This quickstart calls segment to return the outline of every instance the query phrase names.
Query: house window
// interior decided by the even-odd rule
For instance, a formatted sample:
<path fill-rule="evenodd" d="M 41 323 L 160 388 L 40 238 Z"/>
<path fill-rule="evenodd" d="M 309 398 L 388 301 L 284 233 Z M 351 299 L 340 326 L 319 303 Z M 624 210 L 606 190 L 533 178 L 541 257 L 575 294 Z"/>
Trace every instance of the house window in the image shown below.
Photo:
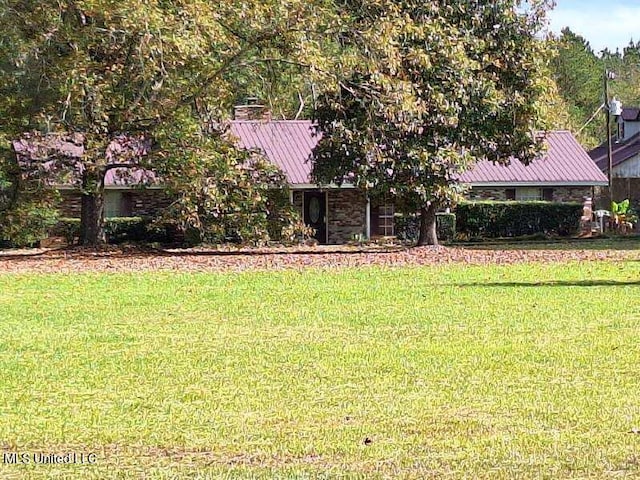
<path fill-rule="evenodd" d="M 553 199 L 553 194 L 554 192 L 552 188 L 545 188 L 543 189 L 542 190 L 542 198 L 545 202 L 546 201 L 552 202 L 554 198 Z"/>
<path fill-rule="evenodd" d="M 104 214 L 105 218 L 117 217 L 126 216 L 124 209 L 124 205 L 123 196 L 122 192 L 116 191 L 106 191 L 104 197 Z"/>
<path fill-rule="evenodd" d="M 511 188 L 507 189 L 505 189 L 505 196 L 506 200 L 515 200 L 516 198 L 516 190 Z"/>
<path fill-rule="evenodd" d="M 526 187 L 522 188 L 516 188 L 516 200 L 521 201 L 538 201 L 542 199 L 542 193 L 540 188 Z"/>
<path fill-rule="evenodd" d="M 394 219 L 394 206 L 391 204 L 384 204 L 379 207 L 378 226 L 379 234 L 383 236 L 395 236 Z"/>

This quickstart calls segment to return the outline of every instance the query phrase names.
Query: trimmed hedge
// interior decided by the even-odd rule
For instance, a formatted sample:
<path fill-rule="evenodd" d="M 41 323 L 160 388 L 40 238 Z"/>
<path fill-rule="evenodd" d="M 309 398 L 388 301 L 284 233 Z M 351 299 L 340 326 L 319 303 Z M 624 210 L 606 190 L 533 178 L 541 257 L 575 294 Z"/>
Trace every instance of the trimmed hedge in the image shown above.
<path fill-rule="evenodd" d="M 503 202 L 491 201 L 485 202 L 466 202 L 458 204 L 456 209 L 457 227 L 458 234 L 469 238 L 487 238 L 514 237 L 538 234 L 568 236 L 578 233 L 583 207 L 581 203 L 566 203 L 531 201 L 526 202 L 510 201 Z"/>
<path fill-rule="evenodd" d="M 407 215 L 403 216 L 395 216 L 396 235 L 399 240 L 412 242 L 416 242 L 418 238 L 420 225 L 419 217 L 415 215 Z M 456 235 L 456 215 L 452 213 L 436 213 L 436 223 L 437 235 L 439 240 L 453 240 Z"/>

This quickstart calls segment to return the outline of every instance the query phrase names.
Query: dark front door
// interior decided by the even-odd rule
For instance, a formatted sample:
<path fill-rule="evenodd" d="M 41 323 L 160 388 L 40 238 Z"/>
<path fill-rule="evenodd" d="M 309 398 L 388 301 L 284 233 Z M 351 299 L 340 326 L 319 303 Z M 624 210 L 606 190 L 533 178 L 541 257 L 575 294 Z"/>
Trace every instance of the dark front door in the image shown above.
<path fill-rule="evenodd" d="M 316 232 L 314 236 L 321 244 L 325 244 L 327 241 L 327 229 L 326 206 L 326 192 L 314 191 L 304 191 L 304 221 L 305 225 L 312 227 Z"/>

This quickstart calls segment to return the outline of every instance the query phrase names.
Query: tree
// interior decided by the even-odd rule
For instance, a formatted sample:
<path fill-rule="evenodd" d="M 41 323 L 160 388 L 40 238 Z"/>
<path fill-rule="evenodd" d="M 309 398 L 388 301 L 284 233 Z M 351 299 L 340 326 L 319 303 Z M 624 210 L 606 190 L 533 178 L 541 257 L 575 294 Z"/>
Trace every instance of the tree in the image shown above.
<path fill-rule="evenodd" d="M 383 195 L 393 199 L 407 210 L 420 212 L 420 231 L 418 245 L 437 244 L 436 210 L 455 199 L 460 190 L 457 176 L 480 158 L 507 164 L 513 155 L 526 164 L 540 153 L 540 143 L 536 133 L 541 115 L 541 102 L 549 85 L 544 75 L 545 44 L 534 37 L 544 17 L 545 5 L 536 2 L 528 13 L 519 13 L 513 0 L 483 1 L 441 0 L 437 2 L 354 0 L 342 4 L 342 16 L 349 24 L 350 37 L 346 40 L 348 53 L 359 52 L 341 79 L 320 97 L 315 119 L 322 137 L 314 153 L 314 177 L 323 183 L 347 181 L 367 190 L 370 195 Z"/>
<path fill-rule="evenodd" d="M 212 2 L 201 0 L 180 1 L 164 0 L 149 1 L 65 0 L 54 3 L 8 0 L 0 3 L 0 54 L 0 89 L 3 123 L 0 127 L 0 147 L 7 151 L 11 142 L 27 132 L 34 143 L 22 152 L 25 168 L 69 175 L 77 179 L 82 190 L 81 243 L 94 245 L 103 241 L 103 200 L 104 178 L 109 170 L 119 168 L 123 176 L 129 175 L 132 168 L 151 168 L 171 172 L 166 164 L 175 163 L 180 145 L 173 136 L 165 136 L 162 144 L 155 130 L 170 130 L 172 125 L 189 132 L 188 138 L 203 138 L 210 125 L 225 117 L 238 93 L 235 80 L 239 70 L 247 71 L 266 61 L 273 63 L 300 53 L 312 59 L 315 50 L 307 32 L 298 27 L 304 21 L 311 24 L 320 19 L 322 2 L 280 1 Z M 55 148 L 61 140 L 79 143 L 79 157 Z M 142 143 L 133 149 L 129 148 L 131 138 Z"/>

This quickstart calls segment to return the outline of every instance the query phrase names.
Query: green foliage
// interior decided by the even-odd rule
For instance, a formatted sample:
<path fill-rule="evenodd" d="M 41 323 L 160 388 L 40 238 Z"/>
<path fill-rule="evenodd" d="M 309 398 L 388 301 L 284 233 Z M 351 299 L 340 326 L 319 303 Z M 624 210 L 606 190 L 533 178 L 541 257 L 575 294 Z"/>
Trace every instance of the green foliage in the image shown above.
<path fill-rule="evenodd" d="M 619 203 L 612 201 L 611 203 L 613 218 L 615 224 L 619 225 L 627 223 L 633 224 L 637 222 L 638 218 L 636 214 L 632 208 L 631 208 L 629 199 L 626 199 Z"/>
<path fill-rule="evenodd" d="M 603 74 L 606 68 L 613 71 L 617 78 L 609 83 L 610 96 L 615 96 L 628 106 L 636 106 L 640 104 L 640 42 L 636 43 L 632 42 L 621 50 L 594 52 L 587 39 L 565 28 L 559 37 L 553 41 L 558 53 L 551 63 L 551 69 L 561 95 L 568 109 L 572 130 L 577 132 L 590 118 L 603 102 Z M 602 113 L 579 133 L 578 138 L 586 148 L 593 147 L 607 139 Z"/>
<path fill-rule="evenodd" d="M 225 138 L 226 132 L 212 130 L 206 138 L 187 131 L 189 124 L 185 123 L 182 129 L 163 130 L 159 136 L 160 140 L 176 138 L 181 147 L 173 153 L 174 161 L 159 172 L 167 181 L 167 190 L 176 200 L 163 215 L 164 221 L 175 224 L 185 234 L 188 244 L 206 243 L 211 244 L 233 242 L 263 243 L 271 239 L 270 233 L 278 238 L 290 223 L 295 222 L 292 209 L 288 204 L 288 187 L 285 175 L 274 165 L 257 152 L 244 151 L 234 148 Z"/>
<path fill-rule="evenodd" d="M 456 212 L 457 235 L 466 238 L 483 238 L 514 237 L 538 234 L 568 236 L 577 233 L 582 212 L 582 205 L 578 203 L 532 202 L 463 202 L 457 205 Z"/>
<path fill-rule="evenodd" d="M 105 220 L 105 232 L 107 242 L 111 244 L 136 243 L 159 243 L 164 244 L 179 243 L 184 239 L 176 232 L 171 230 L 170 226 L 155 222 L 150 217 L 110 217 Z M 69 245 L 73 245 L 78 239 L 80 235 L 81 222 L 79 218 L 68 218 L 64 217 L 59 219 L 56 225 L 48 231 L 51 236 L 63 236 Z"/>
<path fill-rule="evenodd" d="M 403 241 L 416 242 L 419 236 L 420 220 L 418 215 L 396 215 L 395 219 L 395 228 L 397 238 Z M 447 241 L 453 240 L 456 236 L 456 215 L 453 213 L 436 213 L 436 226 L 438 238 Z"/>
<path fill-rule="evenodd" d="M 50 228 L 56 224 L 58 217 L 57 211 L 52 206 L 35 201 L 34 202 L 24 201 L 9 210 L 0 213 L 0 239 L 15 247 L 33 246 L 46 237 Z"/>
<path fill-rule="evenodd" d="M 356 267 L 257 272 L 200 273 L 181 271 L 114 273 L 0 274 L 2 353 L 2 409 L 0 435 L 7 451 L 22 448 L 45 452 L 98 452 L 94 465 L 13 465 L 0 462 L 0 478 L 29 480 L 252 479 L 438 479 L 519 480 L 640 477 L 637 435 L 629 432 L 638 427 L 638 261 L 638 250 L 618 253 L 613 261 L 481 265 L 449 264 L 415 267 Z"/>
<path fill-rule="evenodd" d="M 314 178 L 321 183 L 350 182 L 374 195 L 384 195 L 412 206 L 411 211 L 426 209 L 420 216 L 433 220 L 438 207 L 456 199 L 462 187 L 456 182 L 457 175 L 472 166 L 476 160 L 484 159 L 505 163 L 512 155 L 527 163 L 540 154 L 540 146 L 534 133 L 542 114 L 540 103 L 545 99 L 549 86 L 545 78 L 546 45 L 534 38 L 544 16 L 544 9 L 535 2 L 529 14 L 519 13 L 514 1 L 498 0 L 490 4 L 449 0 L 436 3 L 417 1 L 382 3 L 366 0 L 342 6 L 342 15 L 351 26 L 352 43 L 358 50 L 360 60 L 344 71 L 338 81 L 320 97 L 314 117 L 323 136 L 314 152 Z"/>
<path fill-rule="evenodd" d="M 188 130 L 188 139 L 207 136 L 212 128 L 228 117 L 233 102 L 260 83 L 268 92 L 270 79 L 296 76 L 321 62 L 319 39 L 332 12 L 323 1 L 257 1 L 211 3 L 205 0 L 140 2 L 132 0 L 119 1 L 89 0 L 48 4 L 8 0 L 0 4 L 0 89 L 2 96 L 0 103 L 0 147 L 8 147 L 8 141 L 35 129 L 49 138 L 75 134 L 84 148 L 79 158 L 62 149 L 47 148 L 47 155 L 30 155 L 31 169 L 43 173 L 41 165 L 47 162 L 50 170 L 65 170 L 93 201 L 83 205 L 83 243 L 100 243 L 102 236 L 102 185 L 107 171 L 116 165 L 126 171 L 139 166 L 170 173 L 187 138 L 162 135 L 167 129 Z M 114 140 L 121 139 L 123 134 L 141 136 L 154 150 L 137 156 L 128 148 L 112 148 Z M 220 148 L 210 154 L 216 156 L 230 148 L 220 142 L 199 142 L 199 148 Z M 232 228 L 245 234 L 249 215 Z M 293 90 L 299 91 L 306 83 L 295 78 Z M 275 72 L 281 65 L 287 65 L 282 74 Z"/>

